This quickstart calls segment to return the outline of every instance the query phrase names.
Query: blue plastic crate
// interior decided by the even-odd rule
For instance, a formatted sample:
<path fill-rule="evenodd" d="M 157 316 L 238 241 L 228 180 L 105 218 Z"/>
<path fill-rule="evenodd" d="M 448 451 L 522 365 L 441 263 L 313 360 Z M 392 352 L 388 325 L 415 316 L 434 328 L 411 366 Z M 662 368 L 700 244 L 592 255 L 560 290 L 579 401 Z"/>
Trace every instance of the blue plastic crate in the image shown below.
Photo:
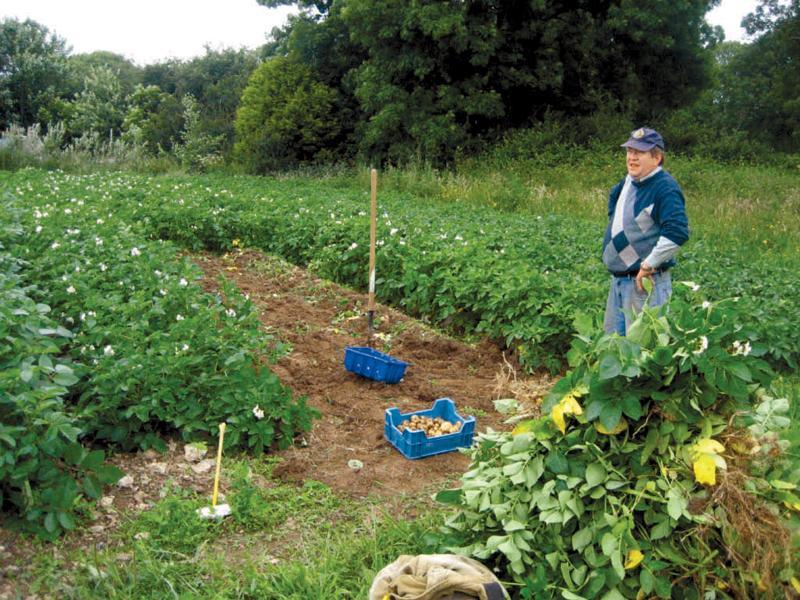
<path fill-rule="evenodd" d="M 347 347 L 345 351 L 344 365 L 347 370 L 359 375 L 378 381 L 392 384 L 400 381 L 404 375 L 408 363 L 392 357 L 384 353 L 368 347 Z"/>
<path fill-rule="evenodd" d="M 408 413 L 401 413 L 397 407 L 385 410 L 385 437 L 400 453 L 408 459 L 417 459 L 453 451 L 459 448 L 471 446 L 475 427 L 475 420 L 473 416 L 461 417 L 456 410 L 455 403 L 449 398 L 436 399 L 431 409 Z M 401 432 L 397 427 L 402 423 L 410 419 L 413 415 L 417 415 L 432 418 L 440 417 L 448 421 L 461 423 L 461 429 L 455 433 L 429 438 L 420 430 L 405 430 Z"/>

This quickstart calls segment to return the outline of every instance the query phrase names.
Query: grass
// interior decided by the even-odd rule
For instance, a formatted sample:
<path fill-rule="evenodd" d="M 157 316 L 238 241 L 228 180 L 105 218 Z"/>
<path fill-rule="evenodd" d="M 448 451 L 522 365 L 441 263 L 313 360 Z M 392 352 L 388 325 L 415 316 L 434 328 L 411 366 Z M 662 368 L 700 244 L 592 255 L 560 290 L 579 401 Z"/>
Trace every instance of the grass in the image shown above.
<path fill-rule="evenodd" d="M 465 161 L 451 171 L 440 171 L 416 164 L 401 169 L 390 168 L 381 173 L 380 184 L 384 188 L 424 198 L 489 206 L 502 210 L 536 214 L 564 214 L 596 223 L 605 223 L 608 191 L 625 173 L 624 154 L 602 149 L 574 149 L 571 153 L 563 150 L 563 161 L 556 155 L 528 156 L 507 160 L 482 157 Z M 800 249 L 800 187 L 797 183 L 800 175 L 797 166 L 732 164 L 699 158 L 668 155 L 665 165 L 681 185 L 687 200 L 687 210 L 692 230 L 705 237 L 737 246 L 744 241 L 754 252 L 773 251 L 792 256 Z M 369 189 L 367 170 L 360 172 L 361 189 Z"/>
<path fill-rule="evenodd" d="M 220 523 L 200 520 L 194 512 L 208 500 L 176 488 L 149 510 L 126 518 L 107 549 L 67 549 L 72 540 L 65 538 L 58 553 L 43 552 L 36 555 L 27 592 L 65 598 L 107 598 L 120 599 L 211 598 L 252 599 L 364 598 L 377 571 L 401 554 L 414 554 L 431 550 L 427 541 L 440 523 L 441 514 L 434 514 L 424 503 L 391 507 L 377 501 L 356 502 L 338 497 L 327 486 L 310 480 L 298 488 L 272 479 L 273 459 L 241 458 L 231 462 L 231 483 L 226 501 L 232 506 L 233 515 Z M 413 519 L 401 516 L 409 510 L 421 515 Z"/>

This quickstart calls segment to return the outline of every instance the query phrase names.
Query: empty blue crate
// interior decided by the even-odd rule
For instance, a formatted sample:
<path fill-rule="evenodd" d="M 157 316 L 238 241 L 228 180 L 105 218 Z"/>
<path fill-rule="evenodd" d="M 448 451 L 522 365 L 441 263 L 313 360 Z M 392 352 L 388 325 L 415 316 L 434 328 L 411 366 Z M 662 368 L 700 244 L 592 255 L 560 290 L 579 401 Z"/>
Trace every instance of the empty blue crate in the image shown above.
<path fill-rule="evenodd" d="M 400 381 L 404 375 L 408 363 L 392 357 L 384 353 L 368 347 L 346 347 L 344 365 L 347 370 L 361 376 L 369 378 L 374 380 L 392 384 Z"/>
<path fill-rule="evenodd" d="M 385 426 L 384 433 L 387 440 L 404 456 L 408 459 L 417 459 L 453 451 L 459 448 L 471 446 L 475 427 L 475 420 L 473 416 L 463 417 L 458 414 L 454 402 L 448 398 L 436 399 L 431 409 L 408 413 L 401 413 L 397 407 L 385 410 Z M 452 423 L 459 422 L 461 426 L 458 432 L 429 438 L 423 430 L 399 430 L 398 426 L 415 415 L 433 419 L 439 417 Z"/>

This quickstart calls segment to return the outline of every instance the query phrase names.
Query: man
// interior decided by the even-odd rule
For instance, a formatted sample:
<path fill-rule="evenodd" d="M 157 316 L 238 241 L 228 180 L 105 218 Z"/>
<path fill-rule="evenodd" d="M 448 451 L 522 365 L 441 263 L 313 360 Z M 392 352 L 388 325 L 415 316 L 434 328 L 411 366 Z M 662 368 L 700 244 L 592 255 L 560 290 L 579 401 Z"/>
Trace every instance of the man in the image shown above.
<path fill-rule="evenodd" d="M 679 186 L 670 174 L 663 170 L 664 154 L 664 140 L 656 130 L 642 127 L 632 132 L 629 139 L 623 144 L 627 153 L 627 176 L 611 190 L 608 205 L 609 222 L 603 242 L 603 262 L 612 275 L 611 288 L 607 302 L 604 324 L 605 332 L 625 335 L 634 313 L 640 311 L 646 300 L 651 307 L 667 303 L 672 290 L 669 268 L 675 265 L 675 255 L 689 237 L 688 221 L 685 210 L 685 199 Z M 653 283 L 653 290 L 649 297 L 642 283 L 648 277 Z"/>

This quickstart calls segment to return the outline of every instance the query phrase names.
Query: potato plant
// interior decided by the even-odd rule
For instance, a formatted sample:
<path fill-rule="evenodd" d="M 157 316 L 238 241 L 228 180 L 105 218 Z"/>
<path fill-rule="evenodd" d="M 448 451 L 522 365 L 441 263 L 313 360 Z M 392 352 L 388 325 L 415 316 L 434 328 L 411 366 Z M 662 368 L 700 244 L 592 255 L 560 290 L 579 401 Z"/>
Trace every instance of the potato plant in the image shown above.
<path fill-rule="evenodd" d="M 444 526 L 449 549 L 494 563 L 521 586 L 522 598 L 723 598 L 752 597 L 768 591 L 782 595 L 798 584 L 797 550 L 800 545 L 800 469 L 782 454 L 785 446 L 776 435 L 789 425 L 787 400 L 770 397 L 771 369 L 755 352 L 735 301 L 711 302 L 698 300 L 691 303 L 674 300 L 669 311 L 648 309 L 639 316 L 627 338 L 599 334 L 588 318 L 577 319 L 578 334 L 569 354 L 572 368 L 544 401 L 542 418 L 520 423 L 512 433 L 484 433 L 470 452 L 472 463 L 458 489 L 440 492 L 439 499 L 458 508 Z"/>
<path fill-rule="evenodd" d="M 262 330 L 252 303 L 224 279 L 217 294 L 206 294 L 198 284 L 199 270 L 188 261 L 176 259 L 177 247 L 160 240 L 148 240 L 141 224 L 109 202 L 108 191 L 118 185 L 136 197 L 125 178 L 77 177 L 56 174 L 30 181 L 7 194 L 0 222 L 2 261 L 2 345 L 0 361 L 0 505 L 22 519 L 22 523 L 48 538 L 74 525 L 73 517 L 82 497 L 98 498 L 103 484 L 115 480 L 120 474 L 103 466 L 103 452 L 92 447 L 137 448 L 165 448 L 165 435 L 190 440 L 215 437 L 220 421 L 230 424 L 225 445 L 258 452 L 290 445 L 298 432 L 309 429 L 315 412 L 283 386 L 265 362 L 279 357 L 282 347 Z"/>

